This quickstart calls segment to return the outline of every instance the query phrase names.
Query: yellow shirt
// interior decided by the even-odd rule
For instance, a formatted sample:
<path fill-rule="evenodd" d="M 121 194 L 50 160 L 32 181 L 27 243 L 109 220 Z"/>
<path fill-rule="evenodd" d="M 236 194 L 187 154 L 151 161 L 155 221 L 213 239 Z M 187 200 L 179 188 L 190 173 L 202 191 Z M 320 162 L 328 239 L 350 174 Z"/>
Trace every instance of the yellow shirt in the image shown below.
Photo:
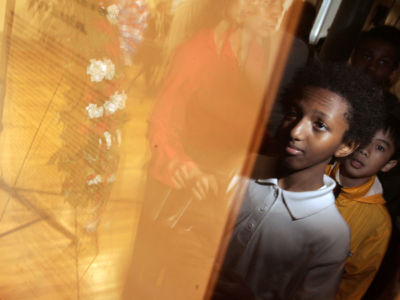
<path fill-rule="evenodd" d="M 373 176 L 369 181 L 362 185 L 357 187 L 347 188 L 343 187 L 339 195 L 336 200 L 336 205 L 343 217 L 351 228 L 351 255 L 346 262 L 345 270 L 335 299 L 343 299 L 354 300 L 361 299 L 371 283 L 380 265 L 387 248 L 391 232 L 391 219 L 385 205 L 385 201 L 382 195 L 383 189 L 377 177 Z M 339 164 L 328 166 L 327 172 L 338 184 L 339 180 Z"/>

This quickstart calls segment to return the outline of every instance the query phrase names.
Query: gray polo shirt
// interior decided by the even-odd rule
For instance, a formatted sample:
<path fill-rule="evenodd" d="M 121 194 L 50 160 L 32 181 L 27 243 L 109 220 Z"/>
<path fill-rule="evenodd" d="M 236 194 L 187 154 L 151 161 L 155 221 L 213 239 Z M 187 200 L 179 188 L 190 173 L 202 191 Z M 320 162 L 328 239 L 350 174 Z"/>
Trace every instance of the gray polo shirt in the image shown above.
<path fill-rule="evenodd" d="M 336 184 L 329 176 L 324 176 L 324 186 L 318 190 L 303 192 L 291 192 L 281 189 L 277 184 L 277 179 L 257 180 L 250 180 L 249 184 L 228 249 L 224 266 L 241 274 L 247 283 L 259 299 L 310 299 L 323 300 L 334 299 L 345 261 L 349 253 L 350 235 L 349 228 L 335 206 L 332 191 Z"/>

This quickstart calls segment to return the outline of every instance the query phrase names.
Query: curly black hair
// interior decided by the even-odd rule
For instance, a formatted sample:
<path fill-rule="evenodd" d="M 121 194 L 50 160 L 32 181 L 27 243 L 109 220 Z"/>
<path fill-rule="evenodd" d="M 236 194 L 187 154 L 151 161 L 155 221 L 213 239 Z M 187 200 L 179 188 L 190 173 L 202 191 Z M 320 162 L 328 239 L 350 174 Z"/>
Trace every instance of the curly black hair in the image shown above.
<path fill-rule="evenodd" d="M 378 26 L 371 29 L 367 31 L 362 32 L 356 46 L 354 51 L 357 52 L 358 48 L 366 41 L 372 40 L 376 40 L 383 41 L 389 44 L 391 44 L 396 51 L 397 55 L 397 60 L 396 64 L 398 65 L 400 61 L 400 30 L 392 26 L 382 25 L 383 26 Z"/>
<path fill-rule="evenodd" d="M 286 112 L 292 106 L 294 102 L 299 100 L 302 96 L 304 89 L 311 87 L 325 89 L 339 95 L 346 100 L 349 107 L 349 111 L 346 117 L 349 127 L 343 138 L 343 142 L 354 142 L 362 146 L 368 144 L 376 131 L 381 128 L 383 123 L 385 110 L 383 92 L 368 76 L 349 66 L 341 63 L 325 62 L 315 62 L 298 71 L 291 83 L 283 92 L 281 96 L 282 104 Z"/>

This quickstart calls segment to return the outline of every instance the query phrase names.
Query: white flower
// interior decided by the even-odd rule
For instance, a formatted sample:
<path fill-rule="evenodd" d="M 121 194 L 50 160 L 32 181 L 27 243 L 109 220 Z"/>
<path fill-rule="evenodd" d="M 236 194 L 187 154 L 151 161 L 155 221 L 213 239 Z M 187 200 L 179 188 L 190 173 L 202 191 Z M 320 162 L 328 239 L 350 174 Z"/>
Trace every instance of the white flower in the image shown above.
<path fill-rule="evenodd" d="M 104 108 L 102 106 L 98 107 L 97 104 L 94 104 L 90 103 L 86 108 L 88 115 L 90 119 L 102 117 L 104 113 Z"/>
<path fill-rule="evenodd" d="M 106 72 L 107 67 L 106 66 L 103 62 L 99 60 L 92 59 L 91 58 L 89 67 L 87 69 L 86 73 L 90 75 L 91 77 L 91 81 L 94 82 L 100 82 L 104 79 Z"/>
<path fill-rule="evenodd" d="M 86 73 L 91 76 L 91 81 L 94 82 L 100 82 L 105 78 L 109 80 L 110 80 L 114 77 L 115 71 L 115 67 L 111 60 L 109 59 L 98 60 L 94 59 L 90 59 L 90 64 L 87 68 Z"/>
<path fill-rule="evenodd" d="M 127 96 L 125 92 L 124 91 L 120 94 L 117 93 L 119 92 L 115 92 L 114 95 L 110 96 L 110 101 L 117 105 L 118 109 L 122 110 L 123 109 L 125 108 Z"/>
<path fill-rule="evenodd" d="M 106 143 L 107 150 L 108 149 L 110 149 L 112 144 L 112 135 L 107 131 L 105 131 L 104 134 L 105 139 Z"/>
<path fill-rule="evenodd" d="M 96 185 L 102 182 L 102 178 L 101 175 L 97 175 L 92 179 L 87 181 L 87 185 L 90 186 L 92 185 Z"/>
<path fill-rule="evenodd" d="M 120 94 L 117 93 L 119 92 L 115 92 L 114 94 L 110 96 L 108 101 L 105 102 L 103 106 L 105 110 L 105 114 L 108 115 L 114 114 L 117 110 L 121 110 L 125 108 L 127 96 L 125 92 L 123 92 Z"/>
<path fill-rule="evenodd" d="M 113 24 L 117 24 L 118 22 L 119 9 L 117 5 L 115 4 L 114 4 L 107 7 L 107 19 Z"/>
<path fill-rule="evenodd" d="M 115 67 L 111 60 L 109 59 L 103 59 L 103 61 L 106 66 L 106 71 L 105 78 L 108 80 L 112 80 L 115 74 Z"/>
<path fill-rule="evenodd" d="M 104 106 L 105 112 L 106 115 L 110 115 L 114 113 L 118 110 L 118 105 L 113 102 L 109 100 L 110 101 L 106 101 L 103 106 Z"/>

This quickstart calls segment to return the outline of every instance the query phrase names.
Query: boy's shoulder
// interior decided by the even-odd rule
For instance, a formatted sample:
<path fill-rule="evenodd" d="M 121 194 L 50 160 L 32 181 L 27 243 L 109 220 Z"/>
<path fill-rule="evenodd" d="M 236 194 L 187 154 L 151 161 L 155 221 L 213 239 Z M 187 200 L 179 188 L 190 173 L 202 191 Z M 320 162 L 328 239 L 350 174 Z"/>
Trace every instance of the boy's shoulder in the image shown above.
<path fill-rule="evenodd" d="M 385 200 L 382 194 L 383 193 L 383 189 L 378 177 L 374 176 L 364 190 L 362 190 L 362 185 L 359 190 L 358 188 L 348 189 L 344 188 L 341 195 L 336 200 L 336 204 L 340 212 L 351 226 L 351 227 L 356 226 L 361 223 L 363 224 L 364 231 L 373 234 L 377 231 L 381 232 L 383 230 L 391 229 L 391 218 L 385 204 Z"/>
<path fill-rule="evenodd" d="M 334 180 L 328 176 L 324 175 L 324 186 L 319 189 L 310 191 L 294 192 L 285 190 L 279 187 L 277 178 L 261 179 L 249 179 L 246 196 L 246 201 L 254 204 L 272 200 L 280 197 L 285 204 L 286 208 L 294 220 L 300 219 L 313 218 L 318 214 L 322 214 L 339 222 L 343 221 L 342 220 L 339 213 L 334 205 L 335 199 L 332 192 L 336 184 Z"/>
<path fill-rule="evenodd" d="M 385 228 L 390 229 L 392 224 L 390 215 L 388 210 L 386 206 L 386 202 L 383 195 L 383 188 L 378 177 L 375 177 L 374 182 L 367 194 L 364 198 L 360 205 L 364 208 L 358 210 L 366 212 L 369 223 L 373 224 L 377 228 Z"/>
<path fill-rule="evenodd" d="M 325 175 L 324 180 L 325 185 L 320 190 L 305 192 L 288 192 L 279 188 L 277 178 L 261 179 L 248 179 L 247 191 L 242 208 L 243 215 L 249 215 L 262 205 L 266 205 L 266 207 L 272 207 L 274 199 L 278 197 L 284 202 L 285 214 L 290 216 L 291 222 L 287 226 L 291 224 L 297 228 L 296 230 L 306 236 L 309 244 L 313 249 L 319 253 L 324 253 L 324 259 L 333 260 L 337 258 L 344 259 L 349 251 L 350 235 L 350 231 L 349 227 L 335 206 L 333 193 L 331 193 L 336 183 L 329 177 Z"/>

